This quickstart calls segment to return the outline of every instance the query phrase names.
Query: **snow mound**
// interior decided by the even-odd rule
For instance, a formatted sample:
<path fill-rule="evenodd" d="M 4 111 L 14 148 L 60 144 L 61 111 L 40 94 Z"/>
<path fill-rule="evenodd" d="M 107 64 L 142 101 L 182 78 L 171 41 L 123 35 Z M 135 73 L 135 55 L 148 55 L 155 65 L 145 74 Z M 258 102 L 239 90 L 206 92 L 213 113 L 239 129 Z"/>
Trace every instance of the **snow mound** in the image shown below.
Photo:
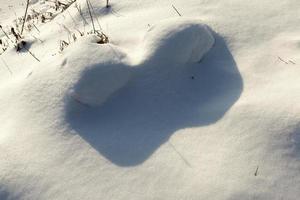
<path fill-rule="evenodd" d="M 151 61 L 158 61 L 161 63 L 167 63 L 167 64 L 196 62 L 200 61 L 205 54 L 211 49 L 215 41 L 213 36 L 207 25 L 203 24 L 200 20 L 187 18 L 174 18 L 170 19 L 164 20 L 153 26 L 149 29 L 144 38 L 144 49 L 147 49 L 146 56 L 146 60 Z"/>
<path fill-rule="evenodd" d="M 110 96 L 125 85 L 130 78 L 131 73 L 130 69 L 125 60 L 125 54 L 116 46 L 109 44 L 101 45 L 96 43 L 98 38 L 95 36 L 91 36 L 84 39 L 70 48 L 75 48 L 69 54 L 69 59 L 68 64 L 71 71 L 73 71 L 74 83 L 71 87 L 70 91 L 73 98 L 81 103 L 93 106 L 98 106 L 104 103 L 107 99 Z"/>
<path fill-rule="evenodd" d="M 132 75 L 136 71 L 131 70 L 132 66 L 129 61 L 130 56 L 124 53 L 116 46 L 110 44 L 102 45 L 97 44 L 97 36 L 89 36 L 73 46 L 74 50 L 68 53 L 72 59 L 68 62 L 72 70 L 77 70 L 75 77 L 76 81 L 71 89 L 71 96 L 76 100 L 84 104 L 92 106 L 100 106 L 114 93 L 126 85 Z M 153 27 L 146 33 L 142 48 L 147 49 L 147 51 L 144 55 L 143 60 L 137 67 L 142 68 L 145 66 L 157 67 L 162 65 L 169 66 L 176 64 L 182 64 L 190 62 L 198 62 L 210 49 L 214 43 L 214 38 L 206 25 L 202 24 L 198 20 L 184 19 L 176 19 L 163 20 Z"/>

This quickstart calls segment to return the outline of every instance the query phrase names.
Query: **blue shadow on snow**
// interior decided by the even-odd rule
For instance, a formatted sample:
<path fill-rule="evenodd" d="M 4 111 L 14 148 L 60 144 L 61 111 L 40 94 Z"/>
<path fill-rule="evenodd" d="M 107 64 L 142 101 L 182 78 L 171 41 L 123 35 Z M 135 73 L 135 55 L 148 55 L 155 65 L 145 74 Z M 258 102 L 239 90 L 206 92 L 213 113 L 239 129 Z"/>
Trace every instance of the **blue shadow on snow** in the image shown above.
<path fill-rule="evenodd" d="M 142 163 L 154 153 L 160 146 L 166 142 L 174 132 L 184 128 L 204 126 L 215 123 L 223 117 L 224 115 L 239 98 L 243 89 L 243 82 L 240 74 L 235 62 L 222 37 L 214 33 L 216 42 L 214 46 L 201 62 L 183 67 L 182 70 L 177 70 L 166 72 L 162 72 L 162 76 L 159 71 L 148 72 L 151 66 L 144 65 L 132 68 L 134 75 L 133 80 L 124 88 L 119 91 L 102 106 L 98 108 L 91 108 L 82 106 L 73 102 L 69 102 L 69 110 L 66 114 L 66 119 L 72 128 L 97 151 L 113 163 L 119 166 L 134 166 Z"/>

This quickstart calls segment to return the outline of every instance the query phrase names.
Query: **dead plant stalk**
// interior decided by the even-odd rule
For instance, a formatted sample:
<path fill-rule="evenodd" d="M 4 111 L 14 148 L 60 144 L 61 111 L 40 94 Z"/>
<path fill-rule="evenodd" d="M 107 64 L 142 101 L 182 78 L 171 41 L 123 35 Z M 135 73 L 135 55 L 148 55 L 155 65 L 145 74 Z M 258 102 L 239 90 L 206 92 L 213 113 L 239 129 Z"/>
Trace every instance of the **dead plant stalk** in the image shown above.
<path fill-rule="evenodd" d="M 86 0 L 87 5 L 88 9 L 92 24 L 94 33 L 96 33 L 94 22 L 93 17 L 91 11 L 90 5 L 88 0 Z"/>
<path fill-rule="evenodd" d="M 21 30 L 21 35 L 22 35 L 24 28 L 24 27 L 26 20 L 28 9 L 29 5 L 29 1 L 31 0 L 27 0 L 27 3 L 25 13 L 23 18 L 23 22 Z"/>

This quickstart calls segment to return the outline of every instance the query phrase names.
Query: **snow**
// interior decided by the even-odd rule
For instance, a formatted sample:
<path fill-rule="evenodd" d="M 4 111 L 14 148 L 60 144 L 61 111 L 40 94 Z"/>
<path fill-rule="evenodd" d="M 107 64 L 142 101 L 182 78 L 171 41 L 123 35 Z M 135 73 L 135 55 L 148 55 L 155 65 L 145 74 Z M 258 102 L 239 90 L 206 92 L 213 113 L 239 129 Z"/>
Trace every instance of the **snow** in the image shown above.
<path fill-rule="evenodd" d="M 126 56 L 123 52 L 113 45 L 100 45 L 96 43 L 95 38 L 91 38 L 95 41 L 93 43 L 89 43 L 89 41 L 85 40 L 76 43 L 70 47 L 73 51 L 68 52 L 65 60 L 67 67 L 65 76 L 72 77 L 73 84 L 72 84 L 70 94 L 73 98 L 84 104 L 98 106 L 102 104 L 113 94 L 118 90 L 125 86 L 129 80 L 131 75 L 130 66 L 123 62 Z"/>
<path fill-rule="evenodd" d="M 133 65 L 134 61 L 130 61 L 130 57 L 124 52 L 116 46 L 108 44 L 104 45 L 97 44 L 97 36 L 93 35 L 76 43 L 67 49 L 67 54 L 63 65 L 68 65 L 64 76 L 72 77 L 72 84 L 70 94 L 74 99 L 81 103 L 91 106 L 100 106 L 112 95 L 125 86 L 133 75 L 141 68 L 154 68 L 175 67 L 171 65 L 183 65 L 190 62 L 199 62 L 206 53 L 210 50 L 214 43 L 214 38 L 206 26 L 194 20 L 181 19 L 175 19 L 167 20 L 154 26 L 145 34 L 142 47 L 140 51 L 145 51 L 143 56 L 139 64 Z M 133 71 L 134 67 L 139 69 Z M 162 77 L 167 79 L 170 77 Z"/>
<path fill-rule="evenodd" d="M 162 64 L 174 64 L 172 63 L 184 64 L 190 62 L 199 62 L 206 53 L 210 50 L 214 43 L 214 39 L 207 26 L 196 21 L 198 20 L 180 18 L 171 19 L 165 20 L 154 25 L 150 28 L 144 37 L 144 45 L 143 47 L 147 52 L 145 56 L 150 62 L 158 62 Z"/>
<path fill-rule="evenodd" d="M 64 11 L 53 9 L 53 2 L 36 0 L 29 6 L 40 12 L 53 12 L 54 18 L 43 23 L 39 20 L 34 21 L 38 29 L 25 27 L 25 40 L 30 43 L 29 49 L 41 62 L 32 57 L 26 50 L 17 53 L 11 44 L 0 56 L 0 200 L 58 199 L 150 199 L 221 199 L 228 200 L 251 199 L 297 200 L 300 194 L 300 136 L 300 92 L 299 69 L 300 57 L 299 1 L 295 0 L 285 0 L 278 2 L 267 0 L 242 1 L 194 0 L 181 1 L 177 0 L 110 1 L 111 7 L 105 9 L 105 1 L 90 0 L 99 22 L 94 18 L 96 29 L 101 29 L 109 38 L 109 43 L 99 44 L 99 38 L 93 31 L 85 0 L 79 0 Z M 15 19 L 11 7 L 19 17 L 24 14 L 25 3 L 18 0 L 1 1 L 0 23 L 7 32 Z M 60 50 L 60 40 L 70 44 Z M 0 38 L 9 43 L 2 32 Z M 178 10 L 182 17 L 173 9 L 172 5 Z"/>

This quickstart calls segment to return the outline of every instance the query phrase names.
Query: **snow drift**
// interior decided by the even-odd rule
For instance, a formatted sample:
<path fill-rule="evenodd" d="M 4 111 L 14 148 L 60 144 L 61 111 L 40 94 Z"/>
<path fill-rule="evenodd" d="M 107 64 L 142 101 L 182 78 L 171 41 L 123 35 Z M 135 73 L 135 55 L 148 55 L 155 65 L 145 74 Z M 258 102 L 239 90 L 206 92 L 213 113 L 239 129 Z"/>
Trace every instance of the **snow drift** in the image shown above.
<path fill-rule="evenodd" d="M 68 68 L 71 72 L 70 76 L 74 76 L 74 84 L 71 88 L 70 95 L 79 102 L 92 106 L 100 105 L 105 102 L 107 98 L 125 85 L 129 81 L 131 74 L 130 68 L 126 62 L 126 55 L 116 46 L 109 44 L 97 44 L 97 36 L 94 35 L 77 43 L 70 47 L 72 50 L 67 54 L 68 62 Z"/>
<path fill-rule="evenodd" d="M 140 46 L 142 52 L 144 47 L 148 46 L 139 62 L 130 65 L 131 77 L 129 82 L 121 89 L 115 92 L 107 102 L 100 107 L 80 110 L 72 104 L 66 115 L 66 120 L 71 128 L 77 133 L 105 158 L 116 165 L 124 167 L 137 166 L 143 163 L 152 156 L 159 147 L 168 143 L 169 138 L 177 131 L 191 127 L 206 126 L 214 123 L 223 117 L 240 96 L 243 86 L 239 72 L 233 59 L 222 38 L 216 34 L 212 35 L 207 26 L 197 20 L 176 18 L 159 23 L 146 33 Z M 131 54 L 127 50 L 127 57 L 132 58 L 140 54 Z M 199 54 L 193 54 L 195 49 L 199 49 Z M 183 55 L 173 54 L 174 51 Z M 201 42 L 203 37 L 205 41 Z M 191 56 L 195 58 L 191 60 Z"/>
<path fill-rule="evenodd" d="M 133 55 L 127 56 L 121 49 L 114 45 L 108 44 L 101 45 L 97 44 L 97 36 L 90 36 L 89 39 L 85 39 L 72 45 L 67 55 L 69 69 L 75 73 L 74 78 L 74 85 L 71 90 L 71 96 L 79 102 L 92 106 L 103 104 L 111 95 L 126 85 L 130 78 L 135 72 L 130 65 L 129 57 L 135 56 Z M 214 43 L 214 38 L 206 25 L 202 24 L 199 20 L 180 18 L 176 18 L 163 21 L 155 25 L 145 34 L 143 44 L 140 51 L 145 51 L 143 57 L 138 65 L 134 66 L 140 68 L 147 64 L 151 68 L 169 68 L 175 65 L 186 66 L 183 64 L 199 62 L 206 53 L 210 50 Z M 157 69 L 162 71 L 165 69 Z"/>
<path fill-rule="evenodd" d="M 109 36 L 110 44 L 100 45 L 95 37 L 85 33 L 93 31 L 86 0 L 78 0 L 65 10 L 55 10 L 53 1 L 33 0 L 28 13 L 53 14 L 43 24 L 39 18 L 25 24 L 24 39 L 31 42 L 30 51 L 43 62 L 38 62 L 27 52 L 16 53 L 12 46 L 0 54 L 0 200 L 44 200 L 85 199 L 138 200 L 142 199 L 223 200 L 255 199 L 298 200 L 300 195 L 300 141 L 300 92 L 300 59 L 299 0 L 285 0 L 276 2 L 269 0 L 244 1 L 240 0 L 223 1 L 215 0 L 173 0 L 171 5 L 168 0 L 110 1 L 111 7 L 105 8 L 105 1 L 91 0 L 95 26 Z M 10 32 L 11 21 L 24 14 L 24 0 L 1 0 L 0 20 L 5 32 Z M 59 52 L 60 39 L 74 44 Z M 174 8 L 189 19 L 178 17 Z M 69 35 L 75 33 L 78 39 L 75 43 Z M 4 33 L 0 33 L 1 41 L 8 41 Z M 28 25 L 33 22 L 38 29 Z M 79 32 L 85 32 L 84 37 L 79 36 Z"/>

